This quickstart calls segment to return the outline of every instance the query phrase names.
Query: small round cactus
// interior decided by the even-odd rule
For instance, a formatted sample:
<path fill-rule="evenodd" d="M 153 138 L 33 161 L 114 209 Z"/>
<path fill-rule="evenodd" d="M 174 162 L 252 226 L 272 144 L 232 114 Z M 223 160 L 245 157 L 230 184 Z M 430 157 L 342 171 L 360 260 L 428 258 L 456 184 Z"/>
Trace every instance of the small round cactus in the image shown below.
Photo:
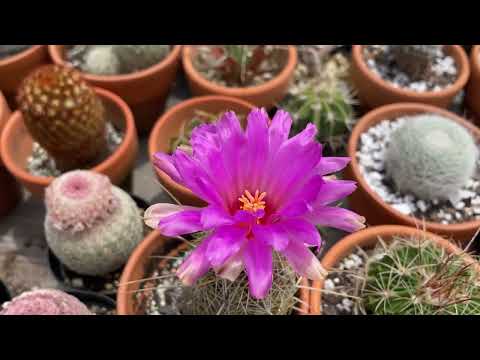
<path fill-rule="evenodd" d="M 86 165 L 97 157 L 106 147 L 104 107 L 101 101 L 92 88 L 87 85 L 76 70 L 55 65 L 45 65 L 33 71 L 23 82 L 19 89 L 18 96 L 19 107 L 22 113 L 25 124 L 31 135 L 55 160 L 58 167 L 65 171 Z"/>
<path fill-rule="evenodd" d="M 56 179 L 46 190 L 46 199 L 47 215 L 44 223 L 47 243 L 55 255 L 71 270 L 83 275 L 99 276 L 105 275 L 118 269 L 127 261 L 131 253 L 143 238 L 143 222 L 135 202 L 129 195 L 119 188 L 112 185 L 108 177 L 88 171 L 77 170 L 65 174 Z"/>
<path fill-rule="evenodd" d="M 454 200 L 458 195 L 459 191 L 475 173 L 477 167 L 478 149 L 472 137 L 464 127 L 447 118 L 431 114 L 409 117 L 402 126 L 392 133 L 389 145 L 386 151 L 386 168 L 387 174 L 400 192 L 410 193 L 424 200 Z"/>
<path fill-rule="evenodd" d="M 168 54 L 170 47 L 169 45 L 115 45 L 114 48 L 115 53 L 122 67 L 124 72 L 128 73 L 148 68 L 158 63 Z"/>
<path fill-rule="evenodd" d="M 220 278 L 212 270 L 194 286 L 183 288 L 183 293 L 178 302 L 179 309 L 183 315 L 287 315 L 291 314 L 298 300 L 296 296 L 298 289 L 298 279 L 294 271 L 285 259 L 275 252 L 274 257 L 273 279 L 272 288 L 267 297 L 261 300 L 255 300 L 250 296 L 247 275 L 243 271 L 235 281 Z"/>
<path fill-rule="evenodd" d="M 85 305 L 76 298 L 59 290 L 44 289 L 26 292 L 16 297 L 3 305 L 3 310 L 0 311 L 0 315 L 94 315 Z"/>
<path fill-rule="evenodd" d="M 427 239 L 409 238 L 398 237 L 388 244 L 382 242 L 376 249 L 367 264 L 361 296 L 366 313 L 377 315 L 480 315 L 480 307 L 479 274 L 474 265 L 466 261 L 463 253 L 454 255 L 450 254 L 433 242 Z"/>
<path fill-rule="evenodd" d="M 399 68 L 406 73 L 414 78 L 420 76 L 427 71 L 429 67 L 433 64 L 434 58 L 442 54 L 442 45 L 389 45 L 392 52 L 395 57 L 395 61 Z"/>
<path fill-rule="evenodd" d="M 114 75 L 120 73 L 120 63 L 116 54 L 114 50 L 113 46 L 93 46 L 86 54 L 84 60 L 85 61 L 82 67 L 82 70 L 88 73 L 100 75 Z"/>

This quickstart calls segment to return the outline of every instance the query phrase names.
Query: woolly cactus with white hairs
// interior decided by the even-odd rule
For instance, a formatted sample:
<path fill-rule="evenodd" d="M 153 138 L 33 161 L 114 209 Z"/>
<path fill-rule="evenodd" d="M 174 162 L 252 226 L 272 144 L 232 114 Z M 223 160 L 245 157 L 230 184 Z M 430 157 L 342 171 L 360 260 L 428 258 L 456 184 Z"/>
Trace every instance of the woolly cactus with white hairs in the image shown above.
<path fill-rule="evenodd" d="M 450 254 L 437 244 L 427 239 L 408 238 L 398 237 L 388 244 L 381 242 L 368 262 L 365 272 L 365 281 L 361 294 L 366 312 L 377 315 L 480 315 L 480 310 L 479 270 L 461 254 Z"/>
<path fill-rule="evenodd" d="M 395 61 L 400 69 L 412 77 L 418 77 L 428 69 L 432 65 L 433 61 L 442 51 L 442 45 L 390 45 L 390 48 L 395 57 Z"/>
<path fill-rule="evenodd" d="M 411 193 L 422 199 L 429 200 L 450 200 L 454 202 L 461 189 L 474 174 L 477 167 L 478 149 L 473 138 L 465 128 L 452 120 L 433 114 L 423 114 L 406 119 L 404 124 L 392 133 L 389 145 L 386 151 L 386 168 L 387 174 L 393 181 L 399 192 Z"/>
<path fill-rule="evenodd" d="M 94 45 L 86 48 L 84 63 L 82 66 L 82 70 L 88 73 L 99 75 L 105 75 L 126 74 L 145 69 L 159 63 L 168 53 L 170 49 L 170 45 Z"/>
<path fill-rule="evenodd" d="M 83 70 L 88 73 L 91 73 L 99 75 L 114 75 L 120 73 L 120 63 L 116 55 L 113 50 L 113 46 L 96 46 L 86 53 L 85 58 L 85 62 L 83 66 Z"/>
<path fill-rule="evenodd" d="M 16 297 L 9 302 L 3 304 L 3 309 L 0 313 L 0 315 L 94 315 L 85 305 L 76 298 L 59 290 L 47 289 L 40 289 L 42 290 L 37 290 L 26 292 Z"/>
<path fill-rule="evenodd" d="M 70 269 L 80 274 L 93 276 L 104 275 L 121 267 L 127 260 L 130 254 L 143 238 L 143 222 L 135 202 L 129 195 L 119 188 L 112 185 L 108 177 L 88 171 L 78 171 L 68 172 L 57 179 L 46 189 L 46 199 L 47 215 L 45 221 L 45 230 L 47 242 L 54 254 Z"/>

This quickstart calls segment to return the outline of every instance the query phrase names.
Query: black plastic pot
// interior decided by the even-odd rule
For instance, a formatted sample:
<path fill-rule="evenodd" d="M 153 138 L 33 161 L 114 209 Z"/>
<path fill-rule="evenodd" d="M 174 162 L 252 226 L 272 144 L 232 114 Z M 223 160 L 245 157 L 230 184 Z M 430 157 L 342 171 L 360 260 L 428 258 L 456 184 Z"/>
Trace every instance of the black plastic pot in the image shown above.
<path fill-rule="evenodd" d="M 65 292 L 75 297 L 83 303 L 90 308 L 93 306 L 101 307 L 102 308 L 109 312 L 116 310 L 116 302 L 111 298 L 107 296 L 95 293 L 95 292 L 70 289 Z M 105 314 L 98 314 L 101 315 L 107 315 Z"/>
<path fill-rule="evenodd" d="M 103 277 L 90 276 L 79 274 L 69 269 L 63 264 L 61 262 L 49 248 L 48 250 L 48 257 L 50 268 L 57 281 L 61 283 L 63 288 L 67 291 L 72 291 L 89 292 L 109 297 L 109 298 L 116 299 L 117 288 L 114 284 L 112 288 L 106 288 L 106 284 L 113 282 L 116 278 L 119 279 L 123 270 L 123 267 L 114 272 Z M 136 203 L 139 208 L 146 210 L 150 205 L 144 200 L 134 195 L 130 195 Z M 82 280 L 78 287 L 71 283 L 73 279 L 77 279 Z"/>
<path fill-rule="evenodd" d="M 0 280 L 0 305 L 3 304 L 3 303 L 11 300 L 11 296 L 9 291 L 5 284 Z"/>

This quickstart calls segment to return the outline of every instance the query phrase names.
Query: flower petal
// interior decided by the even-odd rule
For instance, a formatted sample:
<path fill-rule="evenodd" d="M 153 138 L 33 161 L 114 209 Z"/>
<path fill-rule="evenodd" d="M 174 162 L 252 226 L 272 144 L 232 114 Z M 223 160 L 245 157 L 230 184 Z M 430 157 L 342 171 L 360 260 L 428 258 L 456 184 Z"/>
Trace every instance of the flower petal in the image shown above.
<path fill-rule="evenodd" d="M 208 229 L 215 227 L 229 225 L 233 224 L 235 220 L 230 214 L 223 209 L 219 207 L 214 205 L 210 205 L 202 210 L 201 221 L 204 227 Z"/>
<path fill-rule="evenodd" d="M 352 181 L 340 180 L 324 180 L 323 184 L 321 185 L 320 190 L 316 199 L 315 200 L 315 204 L 321 205 L 325 205 L 342 199 L 349 195 L 355 191 L 357 187 L 356 182 Z"/>
<path fill-rule="evenodd" d="M 272 253 L 271 247 L 260 241 L 254 238 L 249 240 L 245 248 L 244 259 L 245 267 L 249 282 L 249 287 L 251 296 L 256 299 L 264 299 L 267 295 L 271 287 L 273 276 Z"/>
<path fill-rule="evenodd" d="M 208 245 L 209 238 L 205 238 L 199 246 L 197 246 L 183 262 L 179 268 L 178 268 L 176 273 L 178 277 L 185 286 L 191 286 L 210 269 L 210 265 L 206 256 L 206 249 Z"/>
<path fill-rule="evenodd" d="M 316 225 L 327 226 L 343 230 L 347 232 L 353 232 L 365 228 L 365 218 L 349 210 L 339 207 L 317 206 L 307 215 L 304 218 Z"/>
<path fill-rule="evenodd" d="M 291 241 L 286 249 L 281 253 L 286 257 L 288 261 L 292 266 L 295 271 L 301 276 L 311 280 L 321 280 L 328 274 L 322 266 L 320 262 L 312 252 L 303 244 L 299 242 Z"/>
<path fill-rule="evenodd" d="M 183 184 L 181 176 L 175 166 L 173 157 L 164 153 L 159 152 L 154 154 L 153 162 L 155 167 L 164 172 L 174 181 L 178 183 Z"/>
<path fill-rule="evenodd" d="M 254 237 L 262 242 L 271 246 L 277 251 L 281 251 L 285 249 L 289 242 L 289 237 L 288 233 L 284 228 L 280 222 L 275 224 L 263 225 L 255 225 L 252 230 Z"/>
<path fill-rule="evenodd" d="M 268 142 L 268 125 L 269 117 L 265 110 L 257 108 L 250 112 L 247 118 L 247 127 L 246 131 L 247 141 L 247 153 L 248 155 L 242 172 L 240 173 L 242 177 L 241 183 L 244 190 L 249 190 L 252 192 L 259 190 L 259 182 L 263 176 L 265 176 L 264 170 L 265 164 L 267 160 L 269 143 Z"/>
<path fill-rule="evenodd" d="M 146 225 L 152 228 L 157 228 L 159 221 L 174 214 L 185 210 L 185 207 L 168 203 L 161 203 L 150 206 L 145 212 L 144 215 L 144 220 Z"/>
<path fill-rule="evenodd" d="M 247 228 L 236 226 L 224 226 L 218 228 L 210 237 L 209 243 L 206 254 L 210 264 L 214 267 L 221 267 L 231 256 L 239 251 L 246 240 Z"/>
<path fill-rule="evenodd" d="M 226 279 L 232 282 L 236 280 L 241 273 L 244 268 L 243 257 L 243 251 L 239 251 L 229 258 L 221 267 L 215 268 L 216 275 L 221 278 Z"/>
<path fill-rule="evenodd" d="M 318 171 L 320 175 L 328 175 L 339 171 L 344 169 L 349 163 L 352 160 L 348 157 L 323 157 L 320 161 L 318 165 Z"/>
<path fill-rule="evenodd" d="M 289 135 L 292 123 L 292 119 L 289 113 L 282 110 L 278 110 L 274 116 L 269 127 L 269 131 L 270 153 L 273 154 L 277 152 L 277 151 L 284 142 L 288 140 Z"/>
<path fill-rule="evenodd" d="M 162 218 L 157 224 L 157 228 L 160 232 L 163 235 L 172 237 L 196 232 L 206 230 L 201 221 L 202 209 L 195 209 L 193 210 L 184 210 Z"/>

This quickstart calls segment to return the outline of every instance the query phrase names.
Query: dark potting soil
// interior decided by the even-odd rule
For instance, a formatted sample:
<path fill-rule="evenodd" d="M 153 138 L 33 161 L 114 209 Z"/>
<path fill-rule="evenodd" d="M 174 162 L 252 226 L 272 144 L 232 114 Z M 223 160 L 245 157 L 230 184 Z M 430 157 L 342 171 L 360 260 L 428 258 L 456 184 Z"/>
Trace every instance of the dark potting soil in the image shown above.
<path fill-rule="evenodd" d="M 414 78 L 400 69 L 393 54 L 389 45 L 365 45 L 363 48 L 363 56 L 368 67 L 376 74 L 396 87 L 409 89 L 417 92 L 434 91 L 439 91 L 444 89 L 453 84 L 456 80 L 458 76 L 458 70 L 453 58 L 449 56 L 442 50 L 436 55 L 430 67 L 427 71 L 423 71 Z"/>
<path fill-rule="evenodd" d="M 15 55 L 24 51 L 34 46 L 32 45 L 0 45 L 0 60 Z"/>
<path fill-rule="evenodd" d="M 67 293 L 75 297 L 87 306 L 88 309 L 93 313 L 97 315 L 116 315 L 116 302 L 112 299 L 103 295 L 100 295 L 93 292 L 87 291 L 76 290 L 72 289 L 67 291 Z"/>
<path fill-rule="evenodd" d="M 224 58 L 222 45 L 203 45 L 201 46 L 196 46 L 197 51 L 196 55 L 192 60 L 194 67 L 208 80 L 222 86 L 238 88 L 256 86 L 262 84 L 271 80 L 281 72 L 286 65 L 288 53 L 285 46 L 264 45 L 257 48 L 260 55 L 256 58 L 262 58 L 255 65 L 254 69 L 248 66 L 244 74 L 238 75 L 237 71 L 230 60 L 220 61 Z"/>
<path fill-rule="evenodd" d="M 27 160 L 27 169 L 29 173 L 35 176 L 56 177 L 61 175 L 62 173 L 57 167 L 54 158 L 48 154 L 48 153 L 41 145 L 34 141 L 31 155 Z M 106 151 L 98 156 L 91 164 L 84 167 L 86 168 L 91 168 L 101 163 L 113 153 L 115 152 L 122 142 L 125 134 L 114 126 L 112 122 L 107 122 L 106 127 L 106 138 L 107 144 Z"/>

